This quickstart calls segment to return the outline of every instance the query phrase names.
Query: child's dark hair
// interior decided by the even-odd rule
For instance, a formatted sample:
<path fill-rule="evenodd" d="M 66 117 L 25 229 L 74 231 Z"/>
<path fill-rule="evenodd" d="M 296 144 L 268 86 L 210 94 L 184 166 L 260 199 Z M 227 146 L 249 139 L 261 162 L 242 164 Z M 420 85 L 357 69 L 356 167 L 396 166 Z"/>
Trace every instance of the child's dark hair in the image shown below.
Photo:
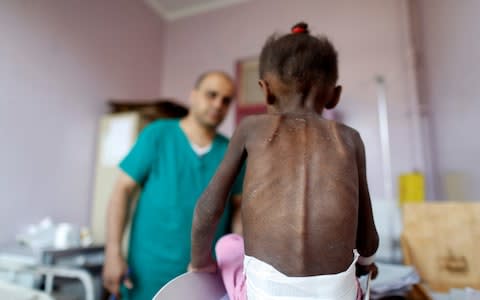
<path fill-rule="evenodd" d="M 272 35 L 266 42 L 262 50 L 260 57 L 259 75 L 262 80 L 266 73 L 270 72 L 276 75 L 283 83 L 294 86 L 296 90 L 303 93 L 308 91 L 312 86 L 317 85 L 325 86 L 335 84 L 338 78 L 337 53 L 330 41 L 324 36 L 314 37 L 309 34 L 308 25 L 302 22 L 292 26 L 292 32 L 281 36 Z"/>

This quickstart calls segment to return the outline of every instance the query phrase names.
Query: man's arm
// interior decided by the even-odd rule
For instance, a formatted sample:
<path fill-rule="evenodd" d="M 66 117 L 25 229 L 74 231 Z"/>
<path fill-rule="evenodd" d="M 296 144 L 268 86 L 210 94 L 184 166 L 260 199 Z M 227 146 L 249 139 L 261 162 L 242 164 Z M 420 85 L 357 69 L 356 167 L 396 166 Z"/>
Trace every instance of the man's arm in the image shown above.
<path fill-rule="evenodd" d="M 136 182 L 129 176 L 125 172 L 121 171 L 108 205 L 107 214 L 107 236 L 105 254 L 105 264 L 103 272 L 104 284 L 107 289 L 113 294 L 118 295 L 121 278 L 127 273 L 127 265 L 122 254 L 122 239 L 124 232 L 128 211 L 128 207 L 129 199 L 133 192 L 138 186 Z M 128 286 L 128 282 L 124 283 Z"/>
<path fill-rule="evenodd" d="M 212 266 L 213 262 L 211 254 L 211 246 L 214 236 L 216 227 L 224 210 L 226 202 L 232 186 L 242 166 L 246 156 L 245 142 L 246 138 L 247 128 L 246 122 L 242 122 L 234 134 L 229 145 L 227 152 L 215 175 L 197 203 L 194 214 L 192 229 L 192 260 L 191 265 L 194 270 L 201 270 Z"/>
<path fill-rule="evenodd" d="M 359 134 L 357 133 L 357 138 L 356 143 L 357 147 L 357 160 L 359 184 L 359 200 L 358 219 L 357 232 L 356 247 L 360 255 L 358 262 L 358 264 L 367 268 L 359 273 L 368 273 L 368 270 L 372 270 L 374 274 L 373 279 L 376 275 L 376 268 L 374 264 L 374 256 L 378 248 L 379 243 L 379 239 L 373 218 L 373 214 L 366 176 L 366 164 L 364 144 Z"/>

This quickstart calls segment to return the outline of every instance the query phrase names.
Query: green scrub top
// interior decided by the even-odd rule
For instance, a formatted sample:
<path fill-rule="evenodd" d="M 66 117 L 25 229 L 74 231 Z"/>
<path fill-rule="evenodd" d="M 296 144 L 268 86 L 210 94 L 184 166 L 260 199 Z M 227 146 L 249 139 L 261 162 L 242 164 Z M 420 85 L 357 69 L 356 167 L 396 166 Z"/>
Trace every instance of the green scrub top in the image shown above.
<path fill-rule="evenodd" d="M 179 125 L 179 120 L 160 120 L 152 123 L 143 130 L 131 151 L 120 164 L 120 168 L 141 186 L 142 190 L 133 219 L 130 237 L 128 261 L 134 288 L 128 291 L 122 287 L 122 299 L 133 299 L 138 300 L 151 299 L 160 288 L 173 278 L 185 272 L 190 261 L 192 217 L 196 203 L 212 177 L 223 158 L 228 146 L 228 139 L 221 135 L 217 134 L 208 153 L 200 156 L 194 152 L 187 137 Z M 228 233 L 230 227 L 231 205 L 228 201 L 226 209 L 218 225 L 215 241 L 221 236 Z M 237 180 L 232 190 L 232 194 L 240 194 L 243 177 L 243 173 Z"/>

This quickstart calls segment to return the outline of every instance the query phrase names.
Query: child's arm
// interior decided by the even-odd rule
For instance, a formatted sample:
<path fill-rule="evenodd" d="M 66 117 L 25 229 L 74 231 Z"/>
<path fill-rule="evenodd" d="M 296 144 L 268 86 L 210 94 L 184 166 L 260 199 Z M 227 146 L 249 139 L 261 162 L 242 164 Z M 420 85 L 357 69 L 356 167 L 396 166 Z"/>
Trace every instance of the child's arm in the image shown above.
<path fill-rule="evenodd" d="M 375 268 L 373 264 L 374 260 L 374 255 L 378 249 L 379 239 L 377 231 L 375 226 L 366 176 L 366 165 L 364 144 L 359 134 L 357 133 L 356 143 L 357 147 L 357 162 L 359 181 L 359 202 L 358 219 L 357 232 L 356 247 L 360 255 L 358 262 L 359 265 L 364 266 L 368 269 L 368 266 L 372 265 L 372 268 Z"/>
<path fill-rule="evenodd" d="M 192 230 L 191 266 L 193 270 L 211 270 L 213 263 L 211 252 L 211 246 L 214 236 L 217 224 L 224 210 L 229 193 L 246 157 L 245 143 L 248 124 L 247 119 L 239 125 L 231 140 L 226 154 L 215 175 L 202 195 L 197 204 L 195 209 Z"/>
<path fill-rule="evenodd" d="M 236 195 L 238 196 L 232 196 L 232 200 L 231 198 L 232 204 L 232 223 L 231 230 L 232 228 L 232 233 L 235 233 L 241 235 L 243 234 L 243 229 L 241 217 L 241 206 L 242 196 Z"/>

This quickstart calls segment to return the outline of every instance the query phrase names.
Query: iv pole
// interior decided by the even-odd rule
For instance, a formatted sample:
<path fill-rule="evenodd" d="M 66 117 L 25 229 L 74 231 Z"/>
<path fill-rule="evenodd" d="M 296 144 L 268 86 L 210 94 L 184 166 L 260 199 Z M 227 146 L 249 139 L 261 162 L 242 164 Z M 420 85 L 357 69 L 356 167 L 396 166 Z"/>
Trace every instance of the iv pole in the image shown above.
<path fill-rule="evenodd" d="M 380 138 L 381 146 L 382 160 L 383 176 L 383 180 L 386 199 L 393 202 L 395 198 L 393 193 L 391 160 L 390 141 L 388 122 L 388 107 L 387 103 L 385 81 L 382 76 L 376 76 L 377 90 L 378 112 L 379 122 Z"/>
<path fill-rule="evenodd" d="M 390 143 L 388 111 L 388 106 L 386 94 L 386 86 L 384 77 L 380 75 L 375 78 L 377 89 L 377 97 L 379 125 L 382 160 L 383 178 L 384 189 L 386 201 L 394 202 L 395 200 L 393 189 L 391 152 L 390 147 Z M 395 261 L 396 256 L 395 251 L 395 247 L 396 245 L 393 239 L 389 244 L 391 256 L 391 261 Z M 391 222 L 388 229 L 392 238 L 394 235 L 394 224 Z M 387 219 L 389 220 L 393 220 L 393 212 L 389 211 L 388 214 L 392 216 Z"/>

